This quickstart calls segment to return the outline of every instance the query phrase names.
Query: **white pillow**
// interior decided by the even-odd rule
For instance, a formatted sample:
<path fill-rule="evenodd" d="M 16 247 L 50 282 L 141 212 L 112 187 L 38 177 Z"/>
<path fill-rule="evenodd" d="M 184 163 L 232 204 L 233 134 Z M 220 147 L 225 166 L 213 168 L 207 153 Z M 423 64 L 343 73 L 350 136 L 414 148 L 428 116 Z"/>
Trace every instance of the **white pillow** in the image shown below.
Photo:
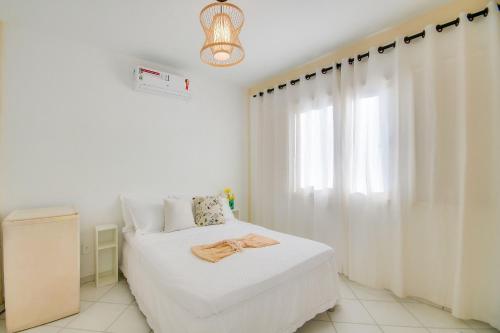
<path fill-rule="evenodd" d="M 220 197 L 220 200 L 223 210 L 224 219 L 227 221 L 231 220 L 235 220 L 235 218 L 231 209 L 229 205 L 229 200 L 226 198 L 228 197 Z"/>
<path fill-rule="evenodd" d="M 131 216 L 126 203 L 126 198 L 124 195 L 120 195 L 120 196 L 122 215 L 125 226 L 122 230 L 126 232 L 129 231 L 134 231 L 135 229 Z"/>
<path fill-rule="evenodd" d="M 185 198 L 169 198 L 164 200 L 164 232 L 170 232 L 196 227 L 194 220 L 193 213 L 193 209 L 192 200 Z"/>
<path fill-rule="evenodd" d="M 122 211 L 126 227 L 130 228 L 132 224 L 136 231 L 142 233 L 157 233 L 162 231 L 164 226 L 164 216 L 162 199 L 142 199 L 126 196 L 121 196 L 122 204 Z"/>

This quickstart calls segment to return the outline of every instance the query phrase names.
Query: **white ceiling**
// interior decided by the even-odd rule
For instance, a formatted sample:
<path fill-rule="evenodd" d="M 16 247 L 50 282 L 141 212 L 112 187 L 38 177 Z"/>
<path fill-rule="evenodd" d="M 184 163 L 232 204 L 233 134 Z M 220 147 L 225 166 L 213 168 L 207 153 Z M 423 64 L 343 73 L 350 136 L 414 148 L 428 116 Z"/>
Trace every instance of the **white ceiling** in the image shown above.
<path fill-rule="evenodd" d="M 199 53 L 204 38 L 198 16 L 201 9 L 210 0 L 0 0 L 0 18 L 10 24 L 28 25 L 39 31 L 77 40 L 135 56 L 164 65 L 192 72 L 200 72 L 219 79 L 228 80 L 243 86 L 247 86 L 313 59 L 335 49 L 341 45 L 386 28 L 438 5 L 448 2 L 448 0 L 270 0 L 230 0 L 243 9 L 246 19 L 240 38 L 246 52 L 246 57 L 242 64 L 229 68 L 213 68 L 200 62 Z"/>

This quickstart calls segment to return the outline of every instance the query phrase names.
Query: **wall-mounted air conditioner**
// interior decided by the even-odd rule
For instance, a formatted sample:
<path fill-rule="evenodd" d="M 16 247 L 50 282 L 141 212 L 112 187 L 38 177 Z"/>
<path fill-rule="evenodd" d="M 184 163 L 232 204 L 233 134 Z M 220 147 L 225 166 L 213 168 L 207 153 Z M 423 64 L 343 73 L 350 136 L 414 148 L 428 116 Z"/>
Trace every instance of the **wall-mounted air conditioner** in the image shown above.
<path fill-rule="evenodd" d="M 185 97 L 190 97 L 190 81 L 188 78 L 164 72 L 143 66 L 138 66 L 134 71 L 134 76 L 135 90 L 153 94 L 168 95 L 175 95 Z"/>

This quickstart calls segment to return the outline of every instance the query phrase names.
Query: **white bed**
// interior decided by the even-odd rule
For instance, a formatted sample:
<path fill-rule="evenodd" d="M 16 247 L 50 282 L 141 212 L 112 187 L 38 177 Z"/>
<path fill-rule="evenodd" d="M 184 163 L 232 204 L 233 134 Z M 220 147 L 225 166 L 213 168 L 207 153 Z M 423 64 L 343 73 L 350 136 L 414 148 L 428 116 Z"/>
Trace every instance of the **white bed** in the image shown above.
<path fill-rule="evenodd" d="M 252 224 L 239 221 L 232 221 L 222 225 L 194 228 L 168 233 L 137 234 L 132 232 L 124 232 L 123 254 L 121 267 L 140 308 L 152 329 L 157 333 L 291 333 L 318 314 L 333 307 L 338 299 L 338 282 L 333 250 L 324 244 L 269 230 Z M 206 262 L 194 256 L 189 250 L 192 245 L 204 244 L 230 238 L 239 238 L 249 233 L 257 233 L 280 241 L 279 245 L 256 249 L 246 249 L 217 263 Z"/>

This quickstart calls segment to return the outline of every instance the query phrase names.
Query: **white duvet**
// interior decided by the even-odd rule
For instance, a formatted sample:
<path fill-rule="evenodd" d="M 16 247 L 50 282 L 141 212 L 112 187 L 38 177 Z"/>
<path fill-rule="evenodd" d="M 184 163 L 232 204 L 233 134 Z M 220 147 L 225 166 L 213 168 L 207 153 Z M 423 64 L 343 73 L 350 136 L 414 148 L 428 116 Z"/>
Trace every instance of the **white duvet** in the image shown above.
<path fill-rule="evenodd" d="M 152 328 L 158 333 L 165 332 L 222 332 L 293 332 L 305 322 L 317 314 L 334 306 L 338 297 L 337 276 L 333 250 L 324 244 L 276 232 L 246 222 L 233 221 L 222 225 L 195 228 L 169 233 L 139 234 L 125 233 L 122 268 L 140 307 Z M 255 233 L 278 240 L 281 244 L 257 249 L 247 248 L 216 263 L 203 261 L 191 253 L 190 246 L 211 243 L 225 239 L 240 238 L 250 233 Z"/>

